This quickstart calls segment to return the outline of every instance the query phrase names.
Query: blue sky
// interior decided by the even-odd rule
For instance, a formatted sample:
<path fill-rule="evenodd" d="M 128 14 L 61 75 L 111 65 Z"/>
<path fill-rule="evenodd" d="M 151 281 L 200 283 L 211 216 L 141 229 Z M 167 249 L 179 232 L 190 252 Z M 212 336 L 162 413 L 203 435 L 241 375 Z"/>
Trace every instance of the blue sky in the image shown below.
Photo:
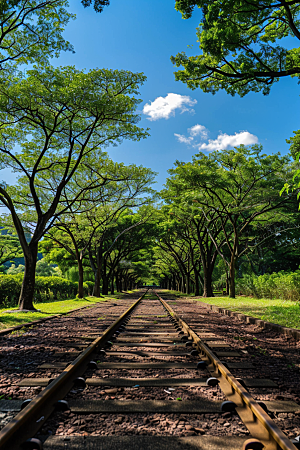
<path fill-rule="evenodd" d="M 293 132 L 300 128 L 300 111 L 299 88 L 295 79 L 283 79 L 273 87 L 269 96 L 252 93 L 243 98 L 229 96 L 220 90 L 216 95 L 206 94 L 199 90 L 192 91 L 180 82 L 175 82 L 170 56 L 182 51 L 192 54 L 198 53 L 195 30 L 200 20 L 200 12 L 196 10 L 192 18 L 184 21 L 174 8 L 175 0 L 111 0 L 111 5 L 105 8 L 103 13 L 97 15 L 91 7 L 84 9 L 79 0 L 70 0 L 70 10 L 77 15 L 77 19 L 69 24 L 65 32 L 65 37 L 74 45 L 76 54 L 64 53 L 52 63 L 56 65 L 74 65 L 80 69 L 100 68 L 125 69 L 135 72 L 144 72 L 148 79 L 141 89 L 141 98 L 143 102 L 140 106 L 141 117 L 140 126 L 149 127 L 151 136 L 146 140 L 138 142 L 125 141 L 117 147 L 108 148 L 109 156 L 114 160 L 150 167 L 158 173 L 156 189 L 161 188 L 171 167 L 176 159 L 187 161 L 198 151 L 193 145 L 204 145 L 203 150 L 225 144 L 229 146 L 238 142 L 250 143 L 256 141 L 263 144 L 265 153 L 280 152 L 284 155 L 289 149 L 284 139 L 291 137 Z M 155 120 L 143 112 L 145 104 L 151 105 L 147 108 Z M 158 111 L 161 102 L 166 103 L 159 118 Z M 187 45 L 193 45 L 192 49 L 188 49 Z M 171 113 L 168 117 L 168 107 Z"/>

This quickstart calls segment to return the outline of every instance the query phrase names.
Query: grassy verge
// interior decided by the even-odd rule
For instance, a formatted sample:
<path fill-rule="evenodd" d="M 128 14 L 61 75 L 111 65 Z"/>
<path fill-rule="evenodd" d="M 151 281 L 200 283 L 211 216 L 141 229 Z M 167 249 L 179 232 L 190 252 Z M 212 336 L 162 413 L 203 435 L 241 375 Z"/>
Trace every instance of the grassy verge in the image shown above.
<path fill-rule="evenodd" d="M 237 312 L 241 313 L 267 321 L 288 327 L 300 329 L 300 308 L 298 303 L 293 301 L 286 301 L 278 299 L 254 299 L 256 298 L 238 296 L 235 300 L 227 297 L 199 298 L 195 299 L 197 300 Z"/>
<path fill-rule="evenodd" d="M 292 328 L 300 329 L 300 306 L 297 302 L 278 299 L 257 299 L 250 297 L 239 296 L 235 299 L 219 296 L 221 297 L 212 297 L 208 298 L 196 297 L 192 294 L 187 295 L 180 292 L 168 290 L 163 290 L 163 293 L 178 298 L 186 298 L 191 297 L 198 301 L 202 301 L 209 304 L 215 305 L 219 307 L 244 314 L 284 326 Z"/>
<path fill-rule="evenodd" d="M 61 301 L 42 303 L 37 303 L 34 305 L 36 309 L 40 310 L 40 312 L 30 312 L 24 313 L 20 312 L 16 313 L 7 313 L 4 311 L 16 309 L 17 308 L 0 308 L 0 330 L 36 320 L 53 315 L 64 313 L 68 312 L 75 309 L 86 306 L 92 306 L 97 303 L 105 301 L 109 299 L 115 299 L 115 296 L 108 296 L 108 295 L 100 298 L 92 297 L 86 297 L 83 299 L 73 299 Z"/>

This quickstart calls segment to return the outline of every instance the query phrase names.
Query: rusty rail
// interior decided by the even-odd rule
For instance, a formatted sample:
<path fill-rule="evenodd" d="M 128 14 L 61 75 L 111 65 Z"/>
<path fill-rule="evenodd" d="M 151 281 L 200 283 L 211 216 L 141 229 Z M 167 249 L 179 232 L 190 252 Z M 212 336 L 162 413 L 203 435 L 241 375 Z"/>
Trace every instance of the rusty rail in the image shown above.
<path fill-rule="evenodd" d="M 87 368 L 92 357 L 95 357 L 99 349 L 104 346 L 109 339 L 136 307 L 148 291 L 148 288 L 143 295 L 135 302 L 104 332 L 102 336 L 97 338 L 54 380 L 6 425 L 0 432 L 0 450 L 20 450 L 26 448 L 25 441 L 35 435 L 44 424 L 47 419 L 57 408 L 57 402 L 65 397 L 69 391 L 73 388 L 75 379 L 83 374 Z M 32 448 L 28 444 L 28 448 Z"/>
<path fill-rule="evenodd" d="M 213 377 L 217 378 L 221 389 L 229 401 L 232 401 L 236 406 L 236 411 L 247 428 L 253 437 L 259 441 L 264 445 L 264 450 L 297 450 L 295 446 L 281 430 L 277 426 L 262 407 L 254 400 L 250 394 L 213 353 L 188 325 L 186 322 L 181 319 L 175 311 L 153 290 L 161 302 L 165 309 L 180 325 L 192 339 L 200 354 L 202 359 L 207 363 L 207 368 Z"/>

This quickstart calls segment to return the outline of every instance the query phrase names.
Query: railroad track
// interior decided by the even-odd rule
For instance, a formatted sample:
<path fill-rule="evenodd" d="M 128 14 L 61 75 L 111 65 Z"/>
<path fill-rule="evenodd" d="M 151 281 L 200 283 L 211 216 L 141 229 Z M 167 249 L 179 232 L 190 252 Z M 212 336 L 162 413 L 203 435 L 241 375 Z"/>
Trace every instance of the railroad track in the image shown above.
<path fill-rule="evenodd" d="M 6 405 L 20 411 L 0 430 L 0 450 L 78 449 L 132 449 L 144 447 L 144 449 L 229 450 L 247 449 L 288 450 L 299 448 L 297 442 L 292 442 L 276 425 L 270 416 L 272 409 L 271 402 L 255 402 L 246 388 L 255 385 L 255 380 L 237 379 L 230 372 L 231 366 L 246 370 L 249 365 L 241 363 L 222 363 L 219 355 L 226 355 L 227 345 L 216 336 L 202 328 L 196 332 L 155 292 L 147 296 L 145 291 L 142 296 L 129 306 L 117 317 L 113 307 L 109 316 L 110 326 L 104 331 L 94 319 L 86 319 L 87 329 L 83 335 L 70 336 L 70 342 L 64 341 L 65 349 L 50 356 L 47 362 L 38 365 L 35 371 L 18 382 L 19 389 L 41 389 L 40 393 L 31 399 L 6 400 Z M 222 431 L 214 426 L 220 416 Z M 34 376 L 41 373 L 49 376 Z M 108 437 L 109 431 L 116 434 Z"/>

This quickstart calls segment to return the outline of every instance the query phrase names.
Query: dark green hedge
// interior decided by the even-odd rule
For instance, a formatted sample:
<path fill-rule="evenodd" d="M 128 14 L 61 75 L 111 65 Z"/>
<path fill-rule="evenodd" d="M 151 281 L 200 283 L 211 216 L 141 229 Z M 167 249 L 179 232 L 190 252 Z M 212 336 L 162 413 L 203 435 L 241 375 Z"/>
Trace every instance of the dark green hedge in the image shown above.
<path fill-rule="evenodd" d="M 43 302 L 59 300 L 63 300 L 76 297 L 78 290 L 78 283 L 70 281 L 66 279 L 58 277 L 47 277 L 37 276 L 36 279 L 34 302 Z M 13 306 L 17 306 L 22 284 L 23 274 L 19 274 L 15 275 L 0 275 L 0 305 L 9 307 Z M 91 282 L 85 283 L 84 284 L 84 295 L 90 295 L 92 290 Z"/>

